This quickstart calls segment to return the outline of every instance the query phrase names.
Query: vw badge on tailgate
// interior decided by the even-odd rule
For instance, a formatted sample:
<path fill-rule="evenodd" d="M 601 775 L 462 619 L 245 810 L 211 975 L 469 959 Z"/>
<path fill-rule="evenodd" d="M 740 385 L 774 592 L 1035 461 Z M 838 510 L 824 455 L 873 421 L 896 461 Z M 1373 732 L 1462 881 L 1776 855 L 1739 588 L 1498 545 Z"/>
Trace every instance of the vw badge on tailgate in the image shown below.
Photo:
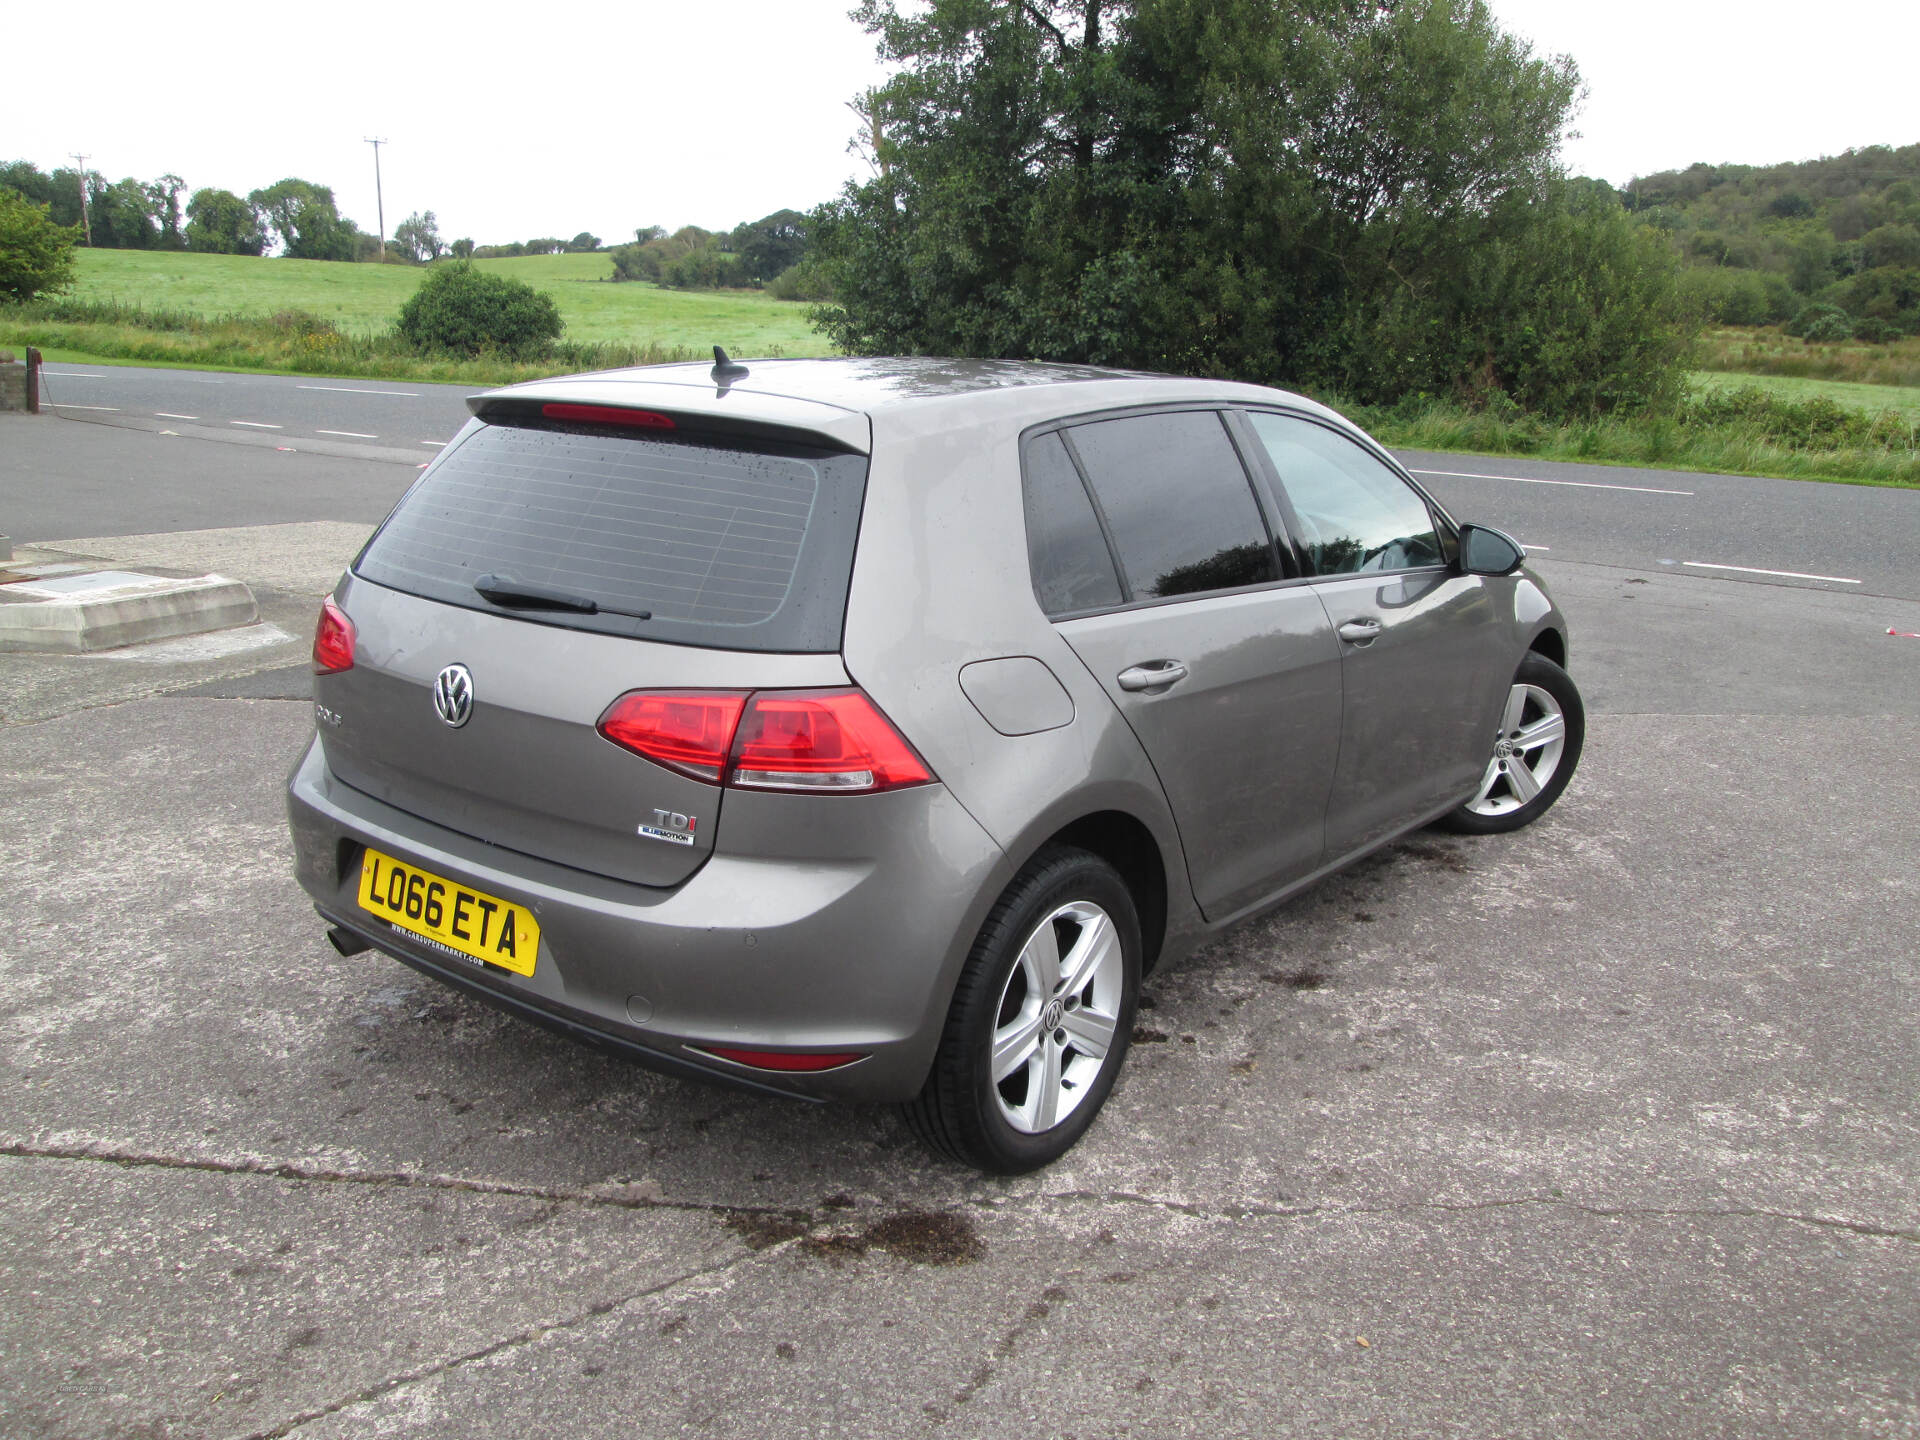
<path fill-rule="evenodd" d="M 471 673 L 464 664 L 450 664 L 439 672 L 433 687 L 433 699 L 434 707 L 441 720 L 451 727 L 462 727 L 470 718 L 473 702 L 473 687 Z"/>

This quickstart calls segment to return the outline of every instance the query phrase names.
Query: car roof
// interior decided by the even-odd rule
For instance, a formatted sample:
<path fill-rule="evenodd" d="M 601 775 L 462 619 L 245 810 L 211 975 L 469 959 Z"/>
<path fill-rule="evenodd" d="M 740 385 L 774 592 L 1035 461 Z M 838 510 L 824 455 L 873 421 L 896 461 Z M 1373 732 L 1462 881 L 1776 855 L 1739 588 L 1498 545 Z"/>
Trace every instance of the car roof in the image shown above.
<path fill-rule="evenodd" d="M 927 357 L 860 357 L 849 358 L 741 360 L 744 371 L 720 383 L 709 364 L 685 363 L 601 371 L 527 382 L 473 397 L 469 402 L 478 413 L 492 401 L 508 399 L 558 401 L 732 416 L 819 433 L 866 450 L 866 417 L 938 410 L 946 423 L 1008 415 L 1028 424 L 1049 412 L 1064 415 L 1090 410 L 1183 401 L 1282 403 L 1336 419 L 1335 413 L 1302 396 L 1261 386 L 1051 362 Z"/>

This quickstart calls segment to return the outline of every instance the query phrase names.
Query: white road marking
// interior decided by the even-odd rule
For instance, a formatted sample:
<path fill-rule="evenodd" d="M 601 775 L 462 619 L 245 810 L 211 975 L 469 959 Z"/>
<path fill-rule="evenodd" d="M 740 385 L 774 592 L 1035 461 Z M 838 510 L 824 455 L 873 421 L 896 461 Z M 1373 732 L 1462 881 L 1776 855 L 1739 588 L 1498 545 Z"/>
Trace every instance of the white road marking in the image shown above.
<path fill-rule="evenodd" d="M 172 418 L 184 420 L 197 420 L 199 417 L 191 415 L 179 414 L 171 412 L 154 412 L 157 418 Z"/>
<path fill-rule="evenodd" d="M 295 387 L 306 390 L 329 391 L 341 393 L 353 393 L 388 396 L 397 396 L 405 398 L 418 398 L 420 392 L 405 392 L 347 387 L 302 384 Z"/>
<path fill-rule="evenodd" d="M 1690 561 L 1682 562 L 1683 566 L 1713 570 L 1763 575 L 1767 576 L 1856 585 L 1864 583 L 1858 579 L 1739 566 Z"/>
<path fill-rule="evenodd" d="M 1551 548 L 1541 545 L 1531 545 L 1522 543 L 1522 549 L 1531 552 L 1549 552 Z"/>
<path fill-rule="evenodd" d="M 444 448 L 447 442 L 443 442 L 432 440 L 422 440 L 417 443 L 438 448 Z"/>
<path fill-rule="evenodd" d="M 1582 488 L 1589 488 L 1692 497 L 1695 492 L 1626 485 L 1607 484 L 1596 482 L 1582 482 L 1468 472 L 1448 472 L 1414 469 L 1412 474 L 1457 478 L 1474 478 Z"/>
<path fill-rule="evenodd" d="M 113 407 L 94 405 L 85 405 L 62 402 L 46 402 L 55 408 L 70 408 L 100 411 L 116 411 L 121 407 Z"/>
<path fill-rule="evenodd" d="M 41 373 L 45 376 L 55 376 L 65 378 L 98 378 L 102 379 L 122 377 L 109 373 L 75 372 L 63 372 L 46 369 L 43 365 Z"/>
<path fill-rule="evenodd" d="M 322 429 L 315 432 L 319 434 L 355 438 L 380 438 L 376 435 L 359 432 L 348 432 Z"/>
<path fill-rule="evenodd" d="M 285 428 L 281 425 L 262 422 L 228 421 L 232 425 L 253 428 L 263 428 L 274 429 Z"/>

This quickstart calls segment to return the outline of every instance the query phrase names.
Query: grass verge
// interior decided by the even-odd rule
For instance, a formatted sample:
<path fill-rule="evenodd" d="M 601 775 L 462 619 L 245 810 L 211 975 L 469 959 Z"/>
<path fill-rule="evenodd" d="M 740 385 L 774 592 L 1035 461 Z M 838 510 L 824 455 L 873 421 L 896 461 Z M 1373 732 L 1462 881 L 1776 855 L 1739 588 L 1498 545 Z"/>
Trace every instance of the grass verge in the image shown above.
<path fill-rule="evenodd" d="M 1874 415 L 1848 409 L 1823 398 L 1801 403 L 1777 399 L 1755 386 L 1693 399 L 1676 414 L 1555 423 L 1522 413 L 1506 415 L 1436 404 L 1365 407 L 1335 405 L 1385 444 L 1395 448 L 1534 457 L 1548 460 L 1920 488 L 1920 454 L 1915 451 L 1915 425 L 1905 416 L 1889 410 Z"/>
<path fill-rule="evenodd" d="M 344 333 L 326 320 L 306 312 L 284 311 L 268 317 L 239 314 L 208 318 L 188 312 L 145 309 L 112 301 L 56 300 L 0 307 L 0 346 L 17 350 L 33 344 L 49 354 L 155 366 L 489 385 L 505 384 L 557 374 L 696 359 L 705 353 L 682 345 L 562 342 L 538 360 L 490 354 L 472 359 L 418 354 L 392 334 L 362 335 Z"/>

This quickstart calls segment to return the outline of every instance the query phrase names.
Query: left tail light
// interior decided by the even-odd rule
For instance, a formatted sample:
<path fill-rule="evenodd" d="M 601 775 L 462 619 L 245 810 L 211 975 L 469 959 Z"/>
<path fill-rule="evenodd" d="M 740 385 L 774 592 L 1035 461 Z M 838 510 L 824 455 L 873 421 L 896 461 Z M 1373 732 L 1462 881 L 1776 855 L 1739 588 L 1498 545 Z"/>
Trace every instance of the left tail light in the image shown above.
<path fill-rule="evenodd" d="M 316 628 L 312 651 L 313 672 L 317 674 L 337 673 L 352 668 L 354 663 L 355 630 L 351 621 L 328 594 L 323 601 Z"/>

